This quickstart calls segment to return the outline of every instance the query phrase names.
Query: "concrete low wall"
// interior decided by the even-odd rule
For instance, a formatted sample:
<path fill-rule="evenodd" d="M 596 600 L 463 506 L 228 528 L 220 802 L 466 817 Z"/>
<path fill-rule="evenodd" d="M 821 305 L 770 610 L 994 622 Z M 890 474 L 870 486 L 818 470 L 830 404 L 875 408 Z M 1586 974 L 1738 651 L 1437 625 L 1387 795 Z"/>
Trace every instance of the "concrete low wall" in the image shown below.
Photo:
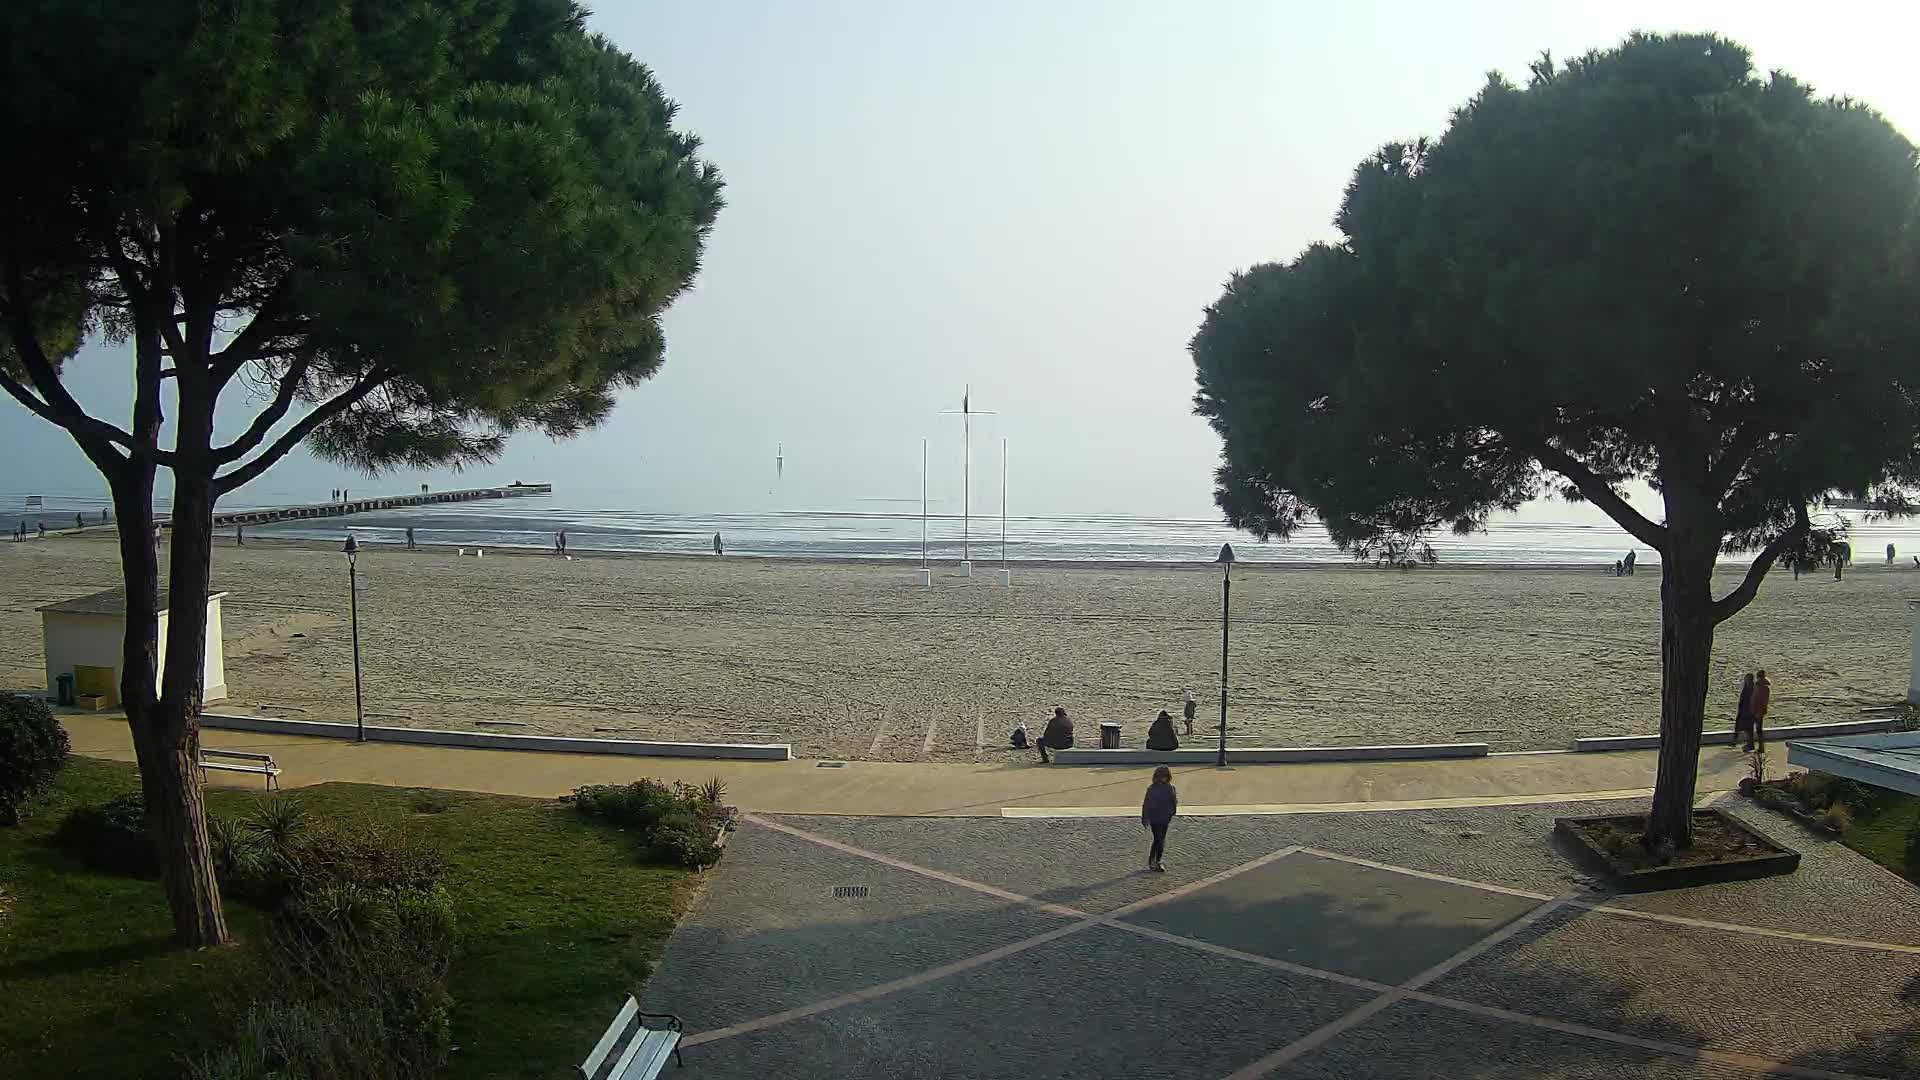
<path fill-rule="evenodd" d="M 438 730 L 366 725 L 366 740 L 468 748 L 718 759 L 786 761 L 791 759 L 790 744 L 742 744 L 662 742 Z M 210 713 L 201 716 L 202 727 L 275 734 L 353 739 L 356 734 L 355 724 Z"/>
<path fill-rule="evenodd" d="M 1490 747 L 1484 743 L 1461 743 L 1338 747 L 1228 747 L 1227 755 L 1228 764 L 1295 763 L 1342 761 L 1414 760 L 1486 757 Z M 1062 765 L 1171 764 L 1210 764 L 1218 760 L 1218 748 L 1191 746 L 1166 751 L 1137 748 L 1113 749 L 1077 748 L 1054 751 L 1053 758 Z"/>
<path fill-rule="evenodd" d="M 1772 742 L 1830 736 L 1879 733 L 1892 730 L 1892 720 L 1865 720 L 1771 727 L 1762 727 L 1763 742 Z M 1572 749 L 1578 752 L 1657 749 L 1660 744 L 1660 735 L 1645 735 L 1576 738 Z M 1734 740 L 1734 733 L 1730 730 L 1703 732 L 1702 745 L 1727 744 Z"/>

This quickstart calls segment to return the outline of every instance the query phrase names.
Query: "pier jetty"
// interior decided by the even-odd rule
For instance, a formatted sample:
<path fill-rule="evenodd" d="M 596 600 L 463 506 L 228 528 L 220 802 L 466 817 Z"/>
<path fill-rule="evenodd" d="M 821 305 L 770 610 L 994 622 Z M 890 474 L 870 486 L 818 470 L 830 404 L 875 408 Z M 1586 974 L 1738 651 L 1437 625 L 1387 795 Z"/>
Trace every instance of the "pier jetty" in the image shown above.
<path fill-rule="evenodd" d="M 553 485 L 545 483 L 516 483 L 503 486 L 357 498 L 303 505 L 226 511 L 217 511 L 213 516 L 214 528 L 264 524 L 298 519 L 335 517 L 367 512 L 442 503 L 468 502 L 551 494 Z M 170 521 L 163 520 L 159 523 L 170 528 Z"/>

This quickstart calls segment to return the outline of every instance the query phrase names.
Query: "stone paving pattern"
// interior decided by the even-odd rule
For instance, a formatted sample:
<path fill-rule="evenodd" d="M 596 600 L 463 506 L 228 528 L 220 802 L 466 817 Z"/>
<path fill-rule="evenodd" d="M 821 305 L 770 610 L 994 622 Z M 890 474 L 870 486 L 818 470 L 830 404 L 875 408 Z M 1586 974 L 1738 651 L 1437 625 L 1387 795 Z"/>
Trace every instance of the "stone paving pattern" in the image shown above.
<path fill-rule="evenodd" d="M 1920 954 L 1833 945 L 1637 919 L 1566 905 L 1471 956 L 1460 955 L 1543 902 L 1297 851 L 1175 898 L 1120 913 L 1122 923 L 1191 939 L 1189 945 L 1046 912 L 749 823 L 734 838 L 701 903 L 676 932 L 644 996 L 648 1008 L 681 1014 L 694 1038 L 686 1059 L 700 1077 L 1226 1077 L 1378 998 L 1379 991 L 1295 973 L 1259 956 L 1393 985 L 1452 957 L 1463 961 L 1423 990 L 1465 1006 L 1402 998 L 1306 1049 L 1270 1074 L 1282 1077 L 1723 1077 L 1756 1075 L 1749 1067 L 1689 1055 L 1690 1046 L 1816 1070 L 1885 1078 L 1920 1075 Z M 1750 806 L 1734 810 L 1805 855 L 1795 876 L 1627 897 L 1606 896 L 1550 838 L 1553 817 L 1631 811 L 1641 804 L 1586 804 L 1179 820 L 1174 826 L 1164 875 L 1141 871 L 1147 841 L 1137 822 L 1120 819 L 946 819 L 779 817 L 769 822 L 1098 917 L 1232 869 L 1291 845 L 1549 896 L 1794 933 L 1920 946 L 1920 891 L 1842 847 Z M 1072 932 L 950 975 L 741 1034 L 699 1035 L 925 971 L 1063 928 Z M 1655 1050 L 1461 1010 L 1481 1005 L 1673 1045 Z M 841 885 L 867 885 L 866 899 L 833 899 Z"/>

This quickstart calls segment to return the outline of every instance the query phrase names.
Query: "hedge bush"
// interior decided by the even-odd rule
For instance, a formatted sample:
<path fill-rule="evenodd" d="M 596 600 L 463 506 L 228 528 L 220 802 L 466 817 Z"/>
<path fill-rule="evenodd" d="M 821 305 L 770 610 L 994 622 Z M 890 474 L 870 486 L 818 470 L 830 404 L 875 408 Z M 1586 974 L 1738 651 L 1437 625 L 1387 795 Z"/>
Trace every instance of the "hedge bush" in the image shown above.
<path fill-rule="evenodd" d="M 17 824 L 21 807 L 28 798 L 47 787 L 63 765 L 70 748 L 70 739 L 44 701 L 34 697 L 0 694 L 0 827 Z"/>
<path fill-rule="evenodd" d="M 216 868 L 226 891 L 275 908 L 248 1008 L 232 1048 L 195 1066 L 197 1080 L 265 1080 L 296 1076 L 305 1080 L 383 1080 L 434 1076 L 450 1051 L 452 998 L 447 984 L 456 946 L 456 919 L 451 897 L 438 882 L 446 864 L 439 851 L 395 829 L 311 819 L 295 799 L 284 797 L 264 802 L 245 818 L 209 822 Z"/>
<path fill-rule="evenodd" d="M 716 784 L 705 789 L 678 782 L 671 787 L 650 778 L 623 785 L 594 785 L 581 787 L 564 799 L 582 815 L 607 822 L 635 833 L 645 857 L 653 861 L 699 869 L 714 864 L 720 853 L 713 836 L 719 820 L 718 794 L 725 789 Z"/>
<path fill-rule="evenodd" d="M 74 808 L 61 823 L 54 835 L 56 843 L 74 852 L 89 866 L 110 872 L 149 877 L 158 876 L 157 859 L 147 830 L 144 797 L 140 792 L 130 792 L 111 798 L 105 803 L 84 805 Z"/>

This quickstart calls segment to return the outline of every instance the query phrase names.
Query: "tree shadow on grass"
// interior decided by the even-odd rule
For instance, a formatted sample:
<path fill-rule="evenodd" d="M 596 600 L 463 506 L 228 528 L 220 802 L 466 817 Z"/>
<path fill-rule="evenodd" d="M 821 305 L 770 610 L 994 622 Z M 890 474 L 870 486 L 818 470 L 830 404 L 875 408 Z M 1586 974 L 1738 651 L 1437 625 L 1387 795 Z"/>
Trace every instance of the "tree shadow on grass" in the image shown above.
<path fill-rule="evenodd" d="M 110 945 L 40 954 L 30 959 L 8 964 L 0 964 L 0 980 L 25 979 L 81 974 L 89 971 L 137 962 L 174 952 L 180 948 L 170 938 L 162 936 L 126 941 Z"/>

